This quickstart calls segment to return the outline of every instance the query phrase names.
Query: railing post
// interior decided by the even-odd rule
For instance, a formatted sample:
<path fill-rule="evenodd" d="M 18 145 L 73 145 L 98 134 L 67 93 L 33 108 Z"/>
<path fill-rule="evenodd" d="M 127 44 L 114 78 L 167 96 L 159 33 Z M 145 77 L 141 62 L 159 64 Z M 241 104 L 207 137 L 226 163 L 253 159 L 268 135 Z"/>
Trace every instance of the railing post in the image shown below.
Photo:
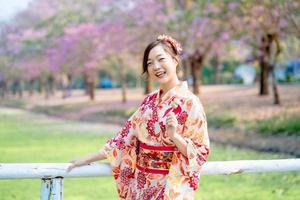
<path fill-rule="evenodd" d="M 50 200 L 51 188 L 51 179 L 49 178 L 43 178 L 42 177 L 41 182 L 42 180 L 41 185 L 40 200 Z"/>
<path fill-rule="evenodd" d="M 52 189 L 51 187 L 52 199 L 55 200 L 63 200 L 63 177 L 54 177 L 56 178 L 52 179 Z"/>

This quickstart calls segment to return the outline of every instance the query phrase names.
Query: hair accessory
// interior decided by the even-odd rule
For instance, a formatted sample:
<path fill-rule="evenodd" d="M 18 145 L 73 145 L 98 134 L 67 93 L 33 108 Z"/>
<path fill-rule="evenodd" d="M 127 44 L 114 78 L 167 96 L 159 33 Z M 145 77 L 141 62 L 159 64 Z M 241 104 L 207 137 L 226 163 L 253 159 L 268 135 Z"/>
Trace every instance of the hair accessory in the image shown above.
<path fill-rule="evenodd" d="M 161 34 L 163 35 L 159 35 L 157 38 L 157 40 L 163 40 L 169 42 L 177 51 L 179 55 L 182 51 L 182 48 L 180 44 L 181 43 L 179 43 L 174 39 L 170 36 L 169 35 Z"/>

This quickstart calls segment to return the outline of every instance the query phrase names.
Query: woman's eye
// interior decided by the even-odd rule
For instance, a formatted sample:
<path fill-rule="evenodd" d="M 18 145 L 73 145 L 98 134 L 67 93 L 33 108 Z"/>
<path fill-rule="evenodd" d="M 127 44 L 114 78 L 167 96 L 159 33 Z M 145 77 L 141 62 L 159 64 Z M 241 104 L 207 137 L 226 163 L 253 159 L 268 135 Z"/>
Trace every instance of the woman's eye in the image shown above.
<path fill-rule="evenodd" d="M 164 58 L 160 58 L 159 61 L 165 60 L 164 59 Z"/>

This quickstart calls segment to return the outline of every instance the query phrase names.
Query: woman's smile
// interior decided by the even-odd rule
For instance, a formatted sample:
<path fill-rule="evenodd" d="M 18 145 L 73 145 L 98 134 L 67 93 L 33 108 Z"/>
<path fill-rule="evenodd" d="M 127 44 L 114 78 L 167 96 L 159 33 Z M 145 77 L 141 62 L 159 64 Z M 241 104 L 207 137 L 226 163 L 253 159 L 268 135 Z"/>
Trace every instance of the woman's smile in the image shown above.
<path fill-rule="evenodd" d="M 156 73 L 155 72 L 155 76 L 159 78 L 163 78 L 166 74 L 166 71 L 160 71 Z"/>

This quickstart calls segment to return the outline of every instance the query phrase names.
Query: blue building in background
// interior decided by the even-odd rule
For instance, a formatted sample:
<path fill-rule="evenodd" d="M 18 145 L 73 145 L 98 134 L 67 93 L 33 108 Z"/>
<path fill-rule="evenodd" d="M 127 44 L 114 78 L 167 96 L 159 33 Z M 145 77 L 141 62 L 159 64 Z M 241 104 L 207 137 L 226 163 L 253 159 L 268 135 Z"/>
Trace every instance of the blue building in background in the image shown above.
<path fill-rule="evenodd" d="M 284 62 L 283 66 L 284 65 L 286 67 L 285 70 L 285 76 L 288 81 L 289 79 L 296 80 L 300 80 L 300 60 L 291 60 Z"/>

